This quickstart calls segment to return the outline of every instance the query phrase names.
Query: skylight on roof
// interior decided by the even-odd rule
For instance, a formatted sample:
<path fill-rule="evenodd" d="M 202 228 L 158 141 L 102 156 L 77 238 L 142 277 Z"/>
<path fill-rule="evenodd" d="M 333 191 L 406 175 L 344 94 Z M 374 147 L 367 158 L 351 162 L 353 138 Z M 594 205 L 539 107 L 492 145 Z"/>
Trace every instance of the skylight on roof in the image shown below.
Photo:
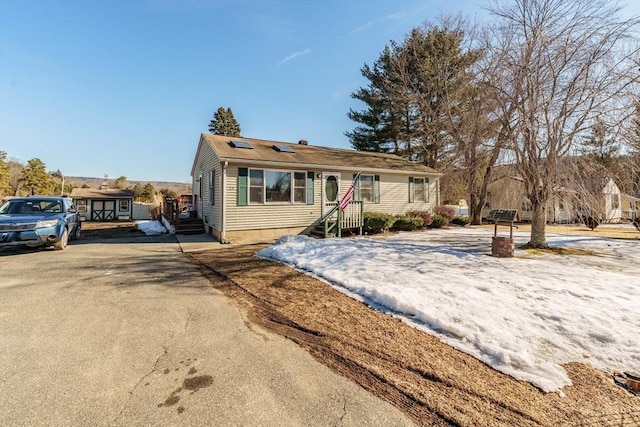
<path fill-rule="evenodd" d="M 253 149 L 253 148 L 248 142 L 242 141 L 231 141 L 230 140 L 229 145 L 234 148 L 238 148 Z"/>
<path fill-rule="evenodd" d="M 273 145 L 273 147 L 276 151 L 290 153 L 295 153 L 295 151 L 292 147 L 284 145 Z"/>

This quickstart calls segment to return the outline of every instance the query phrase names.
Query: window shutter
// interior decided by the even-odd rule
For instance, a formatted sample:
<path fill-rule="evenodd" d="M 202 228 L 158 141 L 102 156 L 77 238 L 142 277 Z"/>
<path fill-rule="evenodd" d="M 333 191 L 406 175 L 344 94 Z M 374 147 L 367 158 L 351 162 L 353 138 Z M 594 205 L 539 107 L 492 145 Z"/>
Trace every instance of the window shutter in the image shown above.
<path fill-rule="evenodd" d="M 247 199 L 248 191 L 248 168 L 238 168 L 238 173 L 237 196 L 237 206 L 246 206 L 248 203 Z"/>
<path fill-rule="evenodd" d="M 429 178 L 425 178 L 425 194 L 426 202 L 430 202 L 430 183 Z"/>
<path fill-rule="evenodd" d="M 313 205 L 314 203 L 314 172 L 312 171 L 307 171 L 306 188 L 307 205 Z"/>
<path fill-rule="evenodd" d="M 374 175 L 373 200 L 374 203 L 380 203 L 380 176 L 378 175 Z"/>
<path fill-rule="evenodd" d="M 413 177 L 409 177 L 408 180 L 408 199 L 409 203 L 413 203 L 414 201 L 414 179 Z"/>
<path fill-rule="evenodd" d="M 354 193 L 352 199 L 352 200 L 356 201 L 360 201 L 361 200 L 360 191 L 360 180 L 358 180 L 354 189 Z M 353 180 L 355 180 L 355 179 L 358 174 L 356 173 L 357 174 L 353 174 Z"/>

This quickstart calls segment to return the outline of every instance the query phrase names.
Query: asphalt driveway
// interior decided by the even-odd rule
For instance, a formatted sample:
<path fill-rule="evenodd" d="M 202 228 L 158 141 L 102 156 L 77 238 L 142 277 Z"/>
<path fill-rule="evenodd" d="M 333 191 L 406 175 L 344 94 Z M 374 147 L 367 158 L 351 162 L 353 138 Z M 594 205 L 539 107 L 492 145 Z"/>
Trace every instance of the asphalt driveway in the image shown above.
<path fill-rule="evenodd" d="M 162 236 L 73 242 L 65 251 L 41 250 L 0 251 L 0 426 L 220 425 L 255 426 L 412 425 L 401 412 L 315 361 L 308 353 L 291 342 L 252 325 L 229 299 L 211 286 L 195 267 L 187 262 L 174 236 Z"/>

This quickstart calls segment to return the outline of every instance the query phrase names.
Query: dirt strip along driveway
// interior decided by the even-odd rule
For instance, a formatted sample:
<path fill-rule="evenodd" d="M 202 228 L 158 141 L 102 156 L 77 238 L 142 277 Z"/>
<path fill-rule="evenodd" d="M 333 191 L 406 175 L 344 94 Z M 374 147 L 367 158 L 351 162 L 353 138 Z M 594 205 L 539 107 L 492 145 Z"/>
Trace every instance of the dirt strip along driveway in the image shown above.
<path fill-rule="evenodd" d="M 574 385 L 563 388 L 566 398 L 554 393 L 545 394 L 531 385 L 496 371 L 476 359 L 457 350 L 387 314 L 380 313 L 334 289 L 325 283 L 280 264 L 261 259 L 253 255 L 265 245 L 252 245 L 189 254 L 215 287 L 234 299 L 252 321 L 269 330 L 287 337 L 307 349 L 318 360 L 399 408 L 420 425 L 498 426 L 640 426 L 640 400 L 617 386 L 603 373 L 585 364 L 571 363 L 564 365 Z"/>

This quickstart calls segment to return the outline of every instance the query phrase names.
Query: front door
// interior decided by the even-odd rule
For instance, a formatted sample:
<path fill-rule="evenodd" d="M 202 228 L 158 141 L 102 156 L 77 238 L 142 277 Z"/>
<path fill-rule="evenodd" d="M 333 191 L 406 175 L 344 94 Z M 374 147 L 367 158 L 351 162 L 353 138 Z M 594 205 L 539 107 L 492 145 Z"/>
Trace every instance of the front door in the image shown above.
<path fill-rule="evenodd" d="M 115 220 L 115 200 L 92 200 L 91 207 L 91 221 L 110 221 Z"/>
<path fill-rule="evenodd" d="M 337 205 L 340 195 L 340 180 L 341 176 L 340 172 L 322 172 L 322 196 L 323 200 L 322 207 L 322 213 L 323 215 Z"/>

